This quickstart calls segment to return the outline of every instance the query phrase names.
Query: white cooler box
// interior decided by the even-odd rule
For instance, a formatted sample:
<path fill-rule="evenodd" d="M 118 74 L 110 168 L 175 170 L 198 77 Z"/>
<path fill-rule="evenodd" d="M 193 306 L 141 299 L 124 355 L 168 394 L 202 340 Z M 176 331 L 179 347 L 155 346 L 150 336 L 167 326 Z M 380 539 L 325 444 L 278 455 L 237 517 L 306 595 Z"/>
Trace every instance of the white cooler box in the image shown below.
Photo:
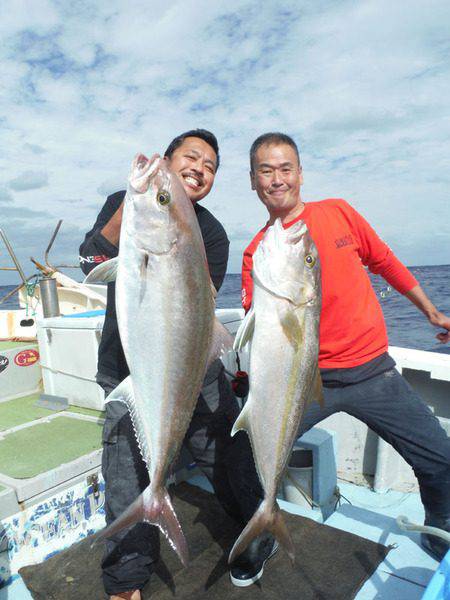
<path fill-rule="evenodd" d="M 37 335 L 40 351 L 44 390 L 46 394 L 66 397 L 70 403 L 77 406 L 99 410 L 104 410 L 104 392 L 96 383 L 95 378 L 97 367 L 97 355 L 104 319 L 104 311 L 93 311 L 79 316 L 75 315 L 40 319 L 37 324 Z"/>

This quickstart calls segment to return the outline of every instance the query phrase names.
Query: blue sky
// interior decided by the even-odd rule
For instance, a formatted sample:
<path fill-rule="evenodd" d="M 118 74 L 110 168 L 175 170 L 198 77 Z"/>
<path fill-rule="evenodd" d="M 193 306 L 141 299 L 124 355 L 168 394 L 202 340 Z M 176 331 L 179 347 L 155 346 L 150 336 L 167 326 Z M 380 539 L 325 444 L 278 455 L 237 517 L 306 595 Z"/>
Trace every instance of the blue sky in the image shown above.
<path fill-rule="evenodd" d="M 200 0 L 136 2 L 111 2 L 16 0 L 0 7 L 0 81 L 0 194 L 1 222 L 29 275 L 33 272 L 28 256 L 41 259 L 58 218 L 65 219 L 52 256 L 55 262 L 76 263 L 78 246 L 109 193 L 124 188 L 130 163 L 136 152 L 162 152 L 175 134 L 194 127 L 205 127 L 216 133 L 221 147 L 222 162 L 213 191 L 203 202 L 223 223 L 231 240 L 229 272 L 239 272 L 242 250 L 265 220 L 265 211 L 248 183 L 248 149 L 254 138 L 265 131 L 278 130 L 291 134 L 300 146 L 304 173 L 303 197 L 306 201 L 343 196 L 365 216 L 406 265 L 450 263 L 450 112 L 448 99 L 450 91 L 450 4 L 446 1 L 302 1 L 266 2 L 246 0 L 223 3 Z M 0 272 L 0 283 L 13 283 L 17 278 Z M 8 264 L 7 255 L 0 248 L 0 265 Z"/>

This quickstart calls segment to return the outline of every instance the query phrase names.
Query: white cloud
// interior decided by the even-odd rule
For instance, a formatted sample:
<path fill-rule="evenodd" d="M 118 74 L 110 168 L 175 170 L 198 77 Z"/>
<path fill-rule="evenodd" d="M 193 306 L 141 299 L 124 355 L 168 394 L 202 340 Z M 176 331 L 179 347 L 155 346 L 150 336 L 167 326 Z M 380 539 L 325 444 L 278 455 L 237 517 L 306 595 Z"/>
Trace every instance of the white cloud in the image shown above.
<path fill-rule="evenodd" d="M 9 83 L 0 94 L 2 152 L 0 156 L 0 199 L 5 209 L 39 208 L 32 242 L 44 252 L 49 224 L 65 218 L 65 230 L 75 232 L 61 241 L 61 252 L 74 257 L 83 232 L 90 229 L 107 193 L 123 188 L 131 159 L 137 151 L 163 151 L 172 137 L 195 126 L 210 128 L 219 138 L 223 162 L 213 192 L 204 202 L 225 225 L 232 243 L 229 269 L 238 272 L 243 246 L 265 220 L 265 211 L 248 185 L 248 148 L 255 137 L 266 130 L 280 130 L 292 134 L 300 145 L 305 176 L 304 197 L 309 200 L 342 195 L 358 208 L 408 264 L 446 263 L 450 254 L 450 220 L 447 206 L 450 165 L 450 113 L 448 105 L 450 43 L 447 35 L 450 7 L 444 0 L 412 1 L 407 5 L 380 0 L 330 2 L 288 0 L 284 3 L 231 0 L 226 4 L 201 0 L 138 2 L 65 2 L 36 0 L 33 4 L 18 1 L 0 11 L 0 34 L 4 43 L 0 55 L 0 77 Z M 30 225 L 24 218 L 15 224 L 19 229 Z M 5 188 L 11 181 L 16 192 L 13 197 Z M 23 263 L 29 255 L 23 248 Z M 434 232 L 441 231 L 438 244 Z"/>
<path fill-rule="evenodd" d="M 4 187 L 0 187 L 0 204 L 4 204 L 13 202 L 13 197 L 11 193 Z"/>
<path fill-rule="evenodd" d="M 43 172 L 25 171 L 19 175 L 15 178 L 9 181 L 9 187 L 15 191 L 19 191 L 33 190 L 45 187 L 48 185 L 48 177 L 47 173 Z"/>

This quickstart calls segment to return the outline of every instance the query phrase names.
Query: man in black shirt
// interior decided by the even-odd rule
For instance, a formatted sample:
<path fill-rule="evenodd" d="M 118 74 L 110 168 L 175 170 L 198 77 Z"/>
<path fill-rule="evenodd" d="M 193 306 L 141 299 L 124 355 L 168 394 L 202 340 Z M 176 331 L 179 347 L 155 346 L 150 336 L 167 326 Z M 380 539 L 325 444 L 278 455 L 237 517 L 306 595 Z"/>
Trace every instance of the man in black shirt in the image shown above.
<path fill-rule="evenodd" d="M 208 369 L 197 405 L 184 443 L 213 486 L 215 492 L 224 509 L 244 526 L 254 513 L 262 497 L 262 490 L 257 477 L 247 436 L 230 437 L 231 428 L 239 411 L 239 407 L 224 373 L 223 364 L 217 360 Z M 219 163 L 219 153 L 216 137 L 208 131 L 198 129 L 181 134 L 171 142 L 165 153 L 171 169 L 180 179 L 187 194 L 193 203 L 203 237 L 211 279 L 218 292 L 223 281 L 227 266 L 229 242 L 223 226 L 208 210 L 198 204 L 211 190 Z M 140 453 L 126 405 L 121 402 L 113 401 L 106 404 L 106 417 L 103 433 L 103 448 L 102 471 L 105 482 L 105 511 L 108 524 L 117 518 L 139 495 L 148 484 L 148 473 Z M 146 523 L 139 523 L 130 529 L 120 532 L 107 540 L 106 551 L 102 564 L 104 588 L 111 599 L 140 600 L 140 591 L 148 581 L 159 552 L 159 538 L 157 528 Z M 93 228 L 87 234 L 80 248 L 81 269 L 87 274 L 99 263 L 117 256 L 125 190 L 110 195 L 98 216 Z M 97 381 L 108 395 L 129 373 L 119 336 L 115 305 L 115 283 L 108 283 L 107 307 L 102 337 L 99 349 Z M 242 586 L 248 585 L 261 575 L 265 560 L 274 550 L 273 538 L 258 540 L 244 557 L 231 566 L 231 577 L 234 584 Z"/>

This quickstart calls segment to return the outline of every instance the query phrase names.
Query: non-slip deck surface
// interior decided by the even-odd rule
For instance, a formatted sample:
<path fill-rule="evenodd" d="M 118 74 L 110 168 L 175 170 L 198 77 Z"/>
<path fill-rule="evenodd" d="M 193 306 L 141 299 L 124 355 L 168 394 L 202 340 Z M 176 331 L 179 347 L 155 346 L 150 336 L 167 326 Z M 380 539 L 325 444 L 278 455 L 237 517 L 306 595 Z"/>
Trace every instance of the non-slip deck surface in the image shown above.
<path fill-rule="evenodd" d="M 34 394 L 2 402 L 0 402 L 0 431 L 6 431 L 6 430 L 43 417 L 48 417 L 51 412 L 47 409 L 35 406 L 40 394 Z"/>
<path fill-rule="evenodd" d="M 185 482 L 173 488 L 174 506 L 187 539 L 191 555 L 191 566 L 185 570 L 166 541 L 161 539 L 161 556 L 151 580 L 144 590 L 144 599 L 167 600 L 171 599 L 188 600 L 206 599 L 217 600 L 254 599 L 275 600 L 351 600 L 387 554 L 386 547 L 334 528 L 319 524 L 309 519 L 284 513 L 296 547 L 296 563 L 293 569 L 282 549 L 267 563 L 263 578 L 258 584 L 245 588 L 236 588 L 230 583 L 226 561 L 229 549 L 240 531 L 234 522 L 225 515 L 213 495 Z M 21 568 L 20 573 L 35 600 L 75 600 L 81 598 L 102 600 L 106 598 L 101 584 L 100 562 L 103 552 L 102 546 L 91 548 L 92 538 L 88 538 L 39 565 Z"/>
<path fill-rule="evenodd" d="M 48 471 L 82 456 L 101 448 L 101 437 L 102 425 L 94 422 L 63 416 L 58 416 L 50 421 L 41 423 L 7 434 L 0 442 L 0 473 L 9 477 L 20 479 L 29 478 Z"/>
<path fill-rule="evenodd" d="M 41 394 L 34 394 L 2 402 L 0 402 L 0 431 L 5 431 L 9 429 L 32 421 L 50 416 L 54 411 L 41 407 L 35 405 Z M 99 411 L 70 405 L 67 410 L 70 412 L 97 417 L 103 417 L 103 413 Z"/>

